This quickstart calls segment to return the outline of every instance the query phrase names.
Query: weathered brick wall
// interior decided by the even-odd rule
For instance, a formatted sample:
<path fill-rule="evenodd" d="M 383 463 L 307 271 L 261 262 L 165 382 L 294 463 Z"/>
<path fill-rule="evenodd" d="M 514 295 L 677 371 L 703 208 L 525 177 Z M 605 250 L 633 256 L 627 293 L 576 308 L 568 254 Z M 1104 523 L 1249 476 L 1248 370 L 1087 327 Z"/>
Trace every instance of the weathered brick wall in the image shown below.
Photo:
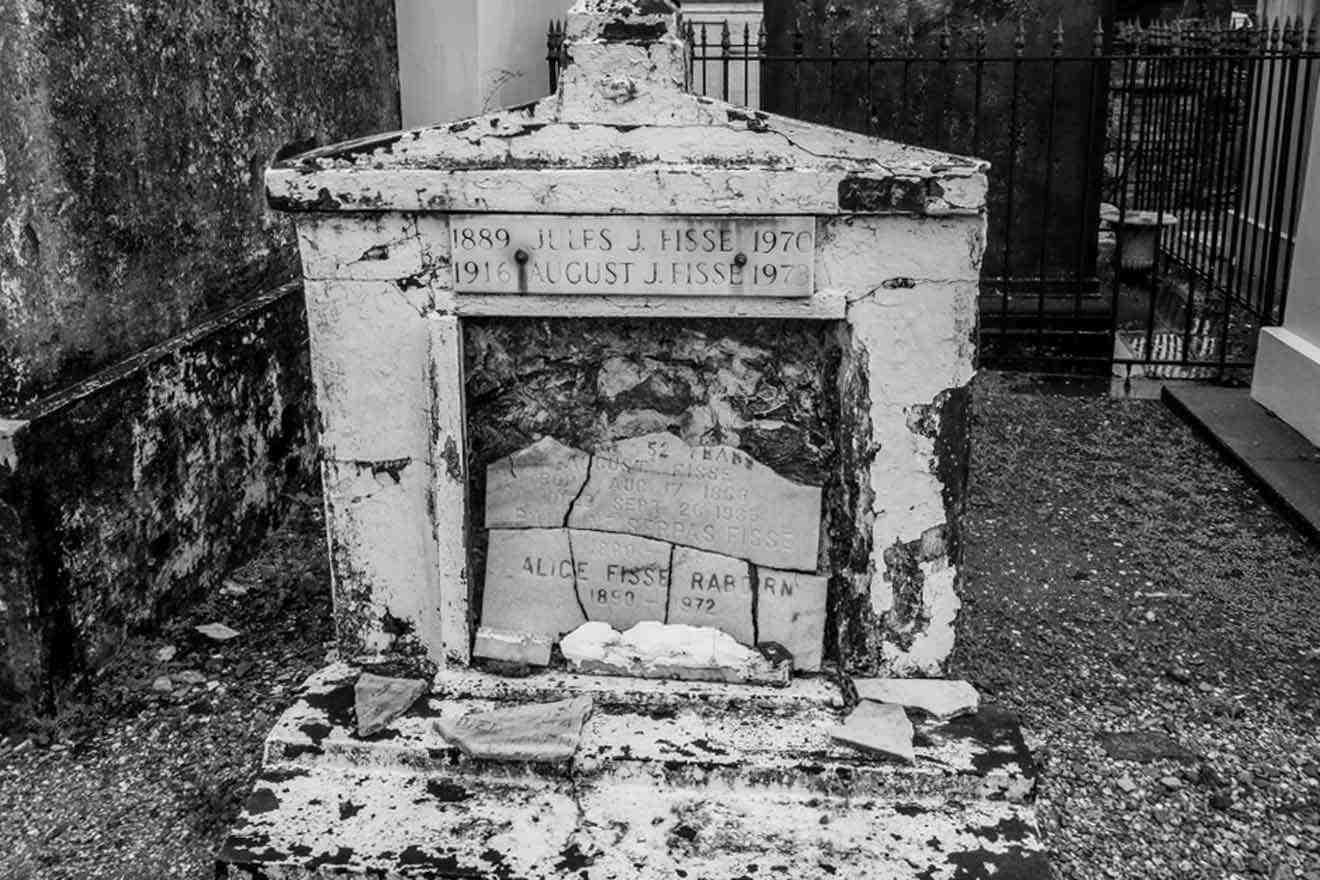
<path fill-rule="evenodd" d="M 0 174 L 0 412 L 156 343 L 297 273 L 290 227 L 265 209 L 262 173 L 273 152 L 290 142 L 312 138 L 325 142 L 398 127 L 398 94 L 393 5 L 389 0 L 238 0 L 222 4 L 110 0 L 0 0 Z"/>

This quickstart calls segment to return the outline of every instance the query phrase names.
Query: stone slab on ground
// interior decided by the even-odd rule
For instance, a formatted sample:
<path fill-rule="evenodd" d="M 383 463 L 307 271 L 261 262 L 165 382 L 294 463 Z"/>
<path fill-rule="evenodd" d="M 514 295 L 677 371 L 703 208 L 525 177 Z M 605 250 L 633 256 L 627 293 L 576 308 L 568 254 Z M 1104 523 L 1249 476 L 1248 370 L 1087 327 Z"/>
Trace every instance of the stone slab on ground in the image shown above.
<path fill-rule="evenodd" d="M 398 679 L 363 672 L 354 685 L 354 705 L 358 734 L 364 737 L 373 735 L 383 730 L 388 723 L 403 713 L 429 689 L 429 682 L 423 679 Z"/>
<path fill-rule="evenodd" d="M 1197 385 L 1170 385 L 1165 385 L 1162 396 L 1165 403 L 1205 436 L 1236 465 L 1248 474 L 1294 523 L 1315 541 L 1320 542 L 1320 450 L 1294 429 L 1252 399 L 1248 390 Z"/>
<path fill-rule="evenodd" d="M 892 703 L 942 719 L 946 719 L 975 712 L 979 705 L 979 696 L 974 687 L 965 681 L 942 679 L 912 679 L 873 678 L 852 680 L 861 699 L 883 703 Z"/>
<path fill-rule="evenodd" d="M 830 736 L 836 742 L 862 751 L 900 760 L 909 763 L 914 762 L 914 729 L 903 708 L 894 704 L 863 701 L 846 717 L 843 724 L 831 729 Z"/>
<path fill-rule="evenodd" d="M 803 880 L 889 877 L 893 880 L 955 880 L 975 866 L 979 876 L 1047 880 L 1051 873 L 1030 805 L 1002 802 L 951 803 L 940 797 L 894 802 L 854 800 L 812 792 L 696 790 L 612 779 L 464 780 L 428 773 L 377 774 L 358 768 L 320 766 L 313 768 L 267 768 L 218 856 L 229 877 L 315 878 L 347 875 L 389 878 L 517 877 L 522 878 L 656 878 L 745 876 L 789 876 Z"/>
<path fill-rule="evenodd" d="M 592 709 L 591 696 L 581 696 L 547 703 L 530 703 L 469 712 L 457 717 L 443 716 L 436 721 L 436 730 L 449 742 L 471 757 L 501 761 L 561 762 L 572 759 L 579 743 L 583 726 Z"/>

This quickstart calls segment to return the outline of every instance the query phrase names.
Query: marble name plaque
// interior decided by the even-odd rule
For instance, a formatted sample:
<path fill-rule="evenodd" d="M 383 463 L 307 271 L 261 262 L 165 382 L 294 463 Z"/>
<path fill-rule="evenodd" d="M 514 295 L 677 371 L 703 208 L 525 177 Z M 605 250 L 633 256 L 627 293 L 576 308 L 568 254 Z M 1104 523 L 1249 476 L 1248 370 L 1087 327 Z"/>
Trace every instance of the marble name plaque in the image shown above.
<path fill-rule="evenodd" d="M 723 446 L 695 447 L 668 433 L 659 433 L 618 441 L 586 454 L 548 437 L 488 465 L 486 487 L 487 548 L 481 626 L 556 641 L 584 621 L 607 623 L 620 632 L 646 621 L 714 628 L 747 645 L 773 641 L 790 650 L 797 670 L 810 671 L 820 668 L 826 610 L 827 577 L 817 574 L 821 489 L 793 483 L 738 449 Z M 502 648 L 483 649 L 479 639 L 476 655 L 500 659 Z"/>
<path fill-rule="evenodd" d="M 794 216 L 758 217 L 455 214 L 450 219 L 454 288 L 457 293 L 752 296 L 761 297 L 810 297 L 813 291 L 815 218 Z"/>
<path fill-rule="evenodd" d="M 566 523 L 572 527 L 641 535 L 748 560 L 753 564 L 814 572 L 817 565 L 821 508 L 821 488 L 793 483 L 739 450 L 725 446 L 690 447 L 672 434 L 655 433 L 621 441 L 596 453 L 586 486 L 572 508 Z"/>

